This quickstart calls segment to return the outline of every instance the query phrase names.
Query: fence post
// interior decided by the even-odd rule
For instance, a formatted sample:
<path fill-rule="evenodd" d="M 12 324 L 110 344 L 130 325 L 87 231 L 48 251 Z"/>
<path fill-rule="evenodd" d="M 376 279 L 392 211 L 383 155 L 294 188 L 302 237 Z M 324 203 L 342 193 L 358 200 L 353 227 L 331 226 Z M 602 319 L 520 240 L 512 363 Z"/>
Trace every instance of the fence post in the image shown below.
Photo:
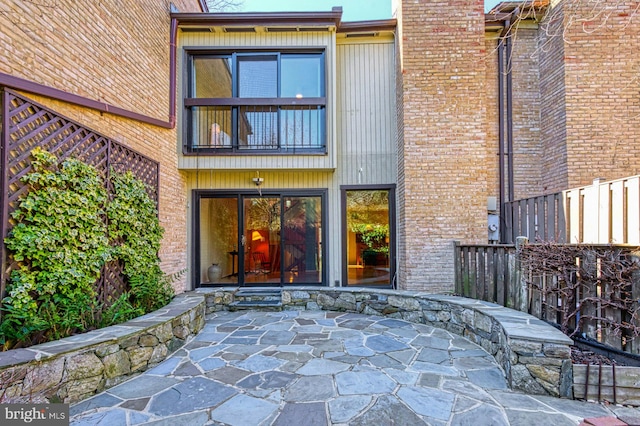
<path fill-rule="evenodd" d="M 461 277 L 461 270 L 460 272 L 461 264 L 460 247 L 460 242 L 453 240 L 454 258 L 454 291 L 459 295 L 463 295 L 463 289 Z"/>

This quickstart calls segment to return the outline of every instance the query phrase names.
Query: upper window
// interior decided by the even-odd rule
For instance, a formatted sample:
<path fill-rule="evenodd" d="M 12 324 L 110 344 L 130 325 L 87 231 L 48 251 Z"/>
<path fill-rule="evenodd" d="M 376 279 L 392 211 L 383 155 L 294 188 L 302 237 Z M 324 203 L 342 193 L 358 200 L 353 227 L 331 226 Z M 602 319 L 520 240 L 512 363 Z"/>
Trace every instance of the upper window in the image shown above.
<path fill-rule="evenodd" d="M 185 147 L 187 152 L 202 151 L 217 153 L 265 151 L 286 153 L 305 152 L 317 153 L 326 151 L 325 134 L 325 113 L 324 54 L 320 52 L 239 52 L 220 54 L 208 54 L 192 53 L 189 58 L 189 86 L 185 106 L 186 127 L 187 131 Z"/>

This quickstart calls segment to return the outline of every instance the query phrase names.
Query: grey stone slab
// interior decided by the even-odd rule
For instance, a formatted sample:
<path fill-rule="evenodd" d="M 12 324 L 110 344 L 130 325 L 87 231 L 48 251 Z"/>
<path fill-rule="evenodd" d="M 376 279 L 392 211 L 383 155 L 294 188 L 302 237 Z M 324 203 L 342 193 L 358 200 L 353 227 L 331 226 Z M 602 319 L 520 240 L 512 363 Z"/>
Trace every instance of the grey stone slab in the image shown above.
<path fill-rule="evenodd" d="M 206 343 L 216 343 L 221 342 L 227 337 L 227 333 L 208 332 L 204 333 L 200 331 L 194 340 L 199 342 Z"/>
<path fill-rule="evenodd" d="M 422 419 L 396 398 L 388 395 L 384 395 L 377 399 L 373 406 L 357 417 L 348 422 L 349 426 L 395 425 L 409 425 L 413 426 L 428 425 L 428 423 Z"/>
<path fill-rule="evenodd" d="M 514 410 L 507 408 L 505 410 L 510 425 L 543 425 L 566 426 L 570 425 L 575 426 L 576 422 L 563 415 L 558 413 L 536 412 Z"/>
<path fill-rule="evenodd" d="M 226 365 L 226 362 L 219 358 L 206 358 L 199 362 L 198 361 L 198 366 L 205 372 L 211 371 L 212 370 L 217 369 Z"/>
<path fill-rule="evenodd" d="M 268 357 L 260 355 L 254 355 L 240 362 L 234 363 L 236 367 L 255 372 L 261 372 L 273 370 L 278 368 L 283 365 L 286 361 L 273 357 Z"/>
<path fill-rule="evenodd" d="M 436 336 L 428 336 L 420 335 L 415 338 L 411 343 L 412 346 L 417 347 L 423 347 L 426 349 L 431 349 L 448 350 L 451 345 L 451 341 L 449 338 L 445 338 Z"/>
<path fill-rule="evenodd" d="M 257 425 L 261 424 L 276 413 L 279 406 L 272 402 L 266 400 L 245 395 L 239 394 L 227 401 L 211 412 L 211 419 L 232 426 L 238 426 Z"/>
<path fill-rule="evenodd" d="M 189 413 L 149 422 L 144 424 L 146 426 L 194 426 L 207 424 L 209 419 L 208 413 L 205 411 L 196 411 L 198 412 Z"/>
<path fill-rule="evenodd" d="M 396 360 L 406 365 L 408 365 L 415 357 L 418 352 L 413 348 L 405 350 L 397 351 L 387 353 L 387 355 Z"/>
<path fill-rule="evenodd" d="M 395 339 L 388 336 L 382 335 L 374 335 L 366 338 L 365 345 L 369 348 L 377 352 L 382 353 L 404 350 L 409 348 L 409 346 Z"/>
<path fill-rule="evenodd" d="M 451 357 L 449 351 L 440 349 L 423 348 L 420 352 L 415 361 L 419 361 L 426 362 L 436 364 L 440 364 L 446 361 L 447 363 Z"/>
<path fill-rule="evenodd" d="M 150 417 L 149 415 L 142 413 L 133 411 L 131 411 L 127 413 L 128 423 L 130 425 L 136 425 L 146 423 L 149 421 Z"/>
<path fill-rule="evenodd" d="M 112 407 L 117 405 L 123 402 L 123 399 L 118 398 L 109 394 L 103 393 L 98 395 L 80 402 L 69 407 L 69 415 L 72 416 L 77 415 L 86 411 L 104 407 Z"/>
<path fill-rule="evenodd" d="M 485 369 L 490 368 L 498 368 L 498 365 L 493 357 L 486 356 L 484 357 L 473 357 L 453 359 L 453 366 L 461 370 Z"/>
<path fill-rule="evenodd" d="M 397 393 L 398 398 L 400 399 L 418 414 L 445 421 L 450 418 L 455 398 L 454 394 L 435 389 L 416 387 L 402 387 Z"/>
<path fill-rule="evenodd" d="M 454 367 L 440 364 L 434 364 L 426 362 L 416 361 L 410 367 L 410 369 L 418 372 L 425 373 L 430 373 L 437 374 L 445 376 L 450 376 L 454 377 L 456 376 L 460 376 L 460 372 Z"/>
<path fill-rule="evenodd" d="M 494 406 L 481 405 L 477 407 L 454 415 L 451 421 L 451 426 L 509 426 L 510 424 L 506 416 L 506 414 Z"/>
<path fill-rule="evenodd" d="M 344 321 L 338 321 L 338 327 L 346 328 L 354 330 L 362 330 L 372 325 L 375 322 L 359 318 L 355 318 L 353 319 L 348 319 Z"/>
<path fill-rule="evenodd" d="M 548 407 L 561 413 L 582 418 L 610 416 L 610 411 L 606 408 L 599 404 L 591 403 L 587 403 L 580 401 L 546 396 L 530 395 L 531 398 Z"/>
<path fill-rule="evenodd" d="M 259 343 L 267 345 L 287 345 L 293 340 L 295 336 L 295 332 L 282 330 L 280 331 L 268 331 L 261 336 Z"/>
<path fill-rule="evenodd" d="M 70 420 L 70 425 L 77 426 L 103 426 L 126 425 L 126 411 L 121 409 L 112 409 L 107 411 L 102 411 L 95 413 L 75 417 Z"/>
<path fill-rule="evenodd" d="M 386 368 L 382 370 L 398 383 L 404 385 L 415 385 L 420 377 L 420 374 L 414 372 L 410 372 L 403 370 L 392 368 Z"/>
<path fill-rule="evenodd" d="M 209 346 L 191 350 L 190 350 L 189 354 L 189 358 L 193 361 L 199 361 L 208 357 L 219 351 L 219 349 L 215 346 Z"/>
<path fill-rule="evenodd" d="M 366 358 L 370 364 L 380 368 L 393 368 L 404 369 L 404 365 L 400 362 L 384 354 L 381 354 Z"/>
<path fill-rule="evenodd" d="M 326 426 L 328 422 L 325 403 L 321 402 L 315 402 L 311 403 L 287 403 L 285 405 L 273 424 L 273 426 L 298 426 L 302 423 L 306 426 Z"/>
<path fill-rule="evenodd" d="M 163 376 L 171 374 L 174 370 L 180 363 L 182 359 L 176 356 L 169 358 L 164 361 L 148 371 L 144 374 Z"/>
<path fill-rule="evenodd" d="M 362 356 L 371 356 L 377 353 L 373 350 L 364 346 L 363 338 L 358 339 L 350 339 L 344 341 L 344 346 L 345 350 L 349 355 Z"/>
<path fill-rule="evenodd" d="M 251 374 L 251 372 L 231 366 L 226 366 L 207 372 L 206 376 L 212 379 L 231 385 L 235 385 L 239 381 L 243 379 L 247 376 Z"/>
<path fill-rule="evenodd" d="M 265 389 L 275 389 L 284 388 L 295 379 L 299 376 L 290 373 L 277 371 L 268 371 L 263 373 L 250 375 L 236 384 L 240 387 L 250 389 L 254 388 Z"/>
<path fill-rule="evenodd" d="M 348 423 L 355 417 L 361 413 L 371 403 L 372 397 L 367 395 L 355 395 L 351 396 L 345 396 L 331 400 L 328 404 L 331 423 Z"/>
<path fill-rule="evenodd" d="M 484 404 L 497 405 L 492 395 L 502 391 L 494 391 L 490 394 L 480 387 L 460 378 L 451 379 L 447 377 L 448 378 L 443 378 L 442 389 L 452 393 L 465 396 L 483 403 Z"/>
<path fill-rule="evenodd" d="M 176 376 L 188 377 L 192 377 L 197 376 L 202 374 L 202 371 L 196 367 L 193 363 L 188 361 L 184 362 L 176 368 L 173 374 Z"/>
<path fill-rule="evenodd" d="M 130 410 L 143 411 L 147 406 L 150 399 L 149 397 L 145 398 L 133 399 L 128 400 L 120 405 L 121 408 L 125 408 Z"/>
<path fill-rule="evenodd" d="M 230 387 L 209 379 L 201 377 L 197 377 L 176 385 L 158 394 L 152 398 L 148 411 L 153 414 L 160 416 L 164 416 L 181 414 L 208 408 L 215 407 L 224 401 L 237 394 L 236 390 Z"/>
<path fill-rule="evenodd" d="M 476 349 L 458 350 L 454 350 L 450 351 L 452 358 L 478 357 L 486 357 L 490 355 L 487 352 L 482 349 Z"/>
<path fill-rule="evenodd" d="M 323 375 L 329 375 L 338 373 L 349 369 L 350 365 L 345 363 L 332 360 L 320 359 L 313 359 L 296 371 L 299 374 L 308 376 Z"/>
<path fill-rule="evenodd" d="M 123 399 L 129 399 L 145 397 L 149 397 L 178 383 L 179 383 L 179 380 L 174 378 L 153 376 L 149 375 L 142 375 L 137 377 L 112 388 L 107 391 L 109 393 Z"/>
<path fill-rule="evenodd" d="M 282 352 L 296 352 L 294 353 L 305 352 L 309 353 L 313 350 L 313 346 L 312 346 L 305 344 L 299 344 L 297 345 L 284 345 L 278 346 L 277 345 L 276 350 Z"/>
<path fill-rule="evenodd" d="M 497 368 L 478 370 L 470 370 L 465 373 L 471 382 L 486 389 L 508 389 L 507 383 L 502 370 L 496 367 Z"/>
<path fill-rule="evenodd" d="M 361 371 L 359 372 L 350 371 L 337 374 L 335 378 L 337 388 L 340 395 L 358 395 L 369 394 L 373 392 L 378 393 L 391 393 L 397 386 L 396 382 L 380 371 Z"/>
<path fill-rule="evenodd" d="M 332 378 L 325 376 L 307 376 L 302 377 L 286 389 L 283 396 L 284 400 L 290 402 L 324 401 L 334 397 L 336 394 Z"/>
<path fill-rule="evenodd" d="M 247 345 L 248 344 L 234 344 L 226 347 L 224 350 L 226 352 L 238 354 L 242 354 L 251 355 L 256 354 L 268 348 L 270 345 L 251 344 Z"/>
<path fill-rule="evenodd" d="M 254 345 L 258 344 L 260 338 L 256 337 L 231 336 L 229 336 L 222 341 L 222 343 L 228 344 L 239 345 Z"/>
<path fill-rule="evenodd" d="M 381 325 L 390 328 L 396 328 L 411 327 L 411 323 L 409 322 L 397 319 L 390 318 L 386 318 L 377 322 L 378 325 Z"/>

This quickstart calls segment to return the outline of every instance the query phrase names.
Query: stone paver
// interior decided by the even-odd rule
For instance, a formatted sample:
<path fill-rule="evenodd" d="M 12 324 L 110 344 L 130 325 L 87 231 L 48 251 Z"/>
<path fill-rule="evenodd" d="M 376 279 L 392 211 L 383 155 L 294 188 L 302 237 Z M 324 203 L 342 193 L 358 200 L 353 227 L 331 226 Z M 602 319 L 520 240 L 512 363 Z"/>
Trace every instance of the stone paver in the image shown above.
<path fill-rule="evenodd" d="M 467 340 L 443 330 L 391 318 L 321 311 L 287 311 L 283 312 L 220 312 L 210 315 L 202 332 L 167 360 L 141 375 L 71 407 L 71 425 L 231 425 L 235 426 L 318 425 L 538 425 L 542 424 L 578 425 L 585 419 L 616 417 L 615 410 L 602 405 L 549 397 L 525 395 L 508 390 L 504 374 L 493 358 L 478 346 Z M 639 411 L 619 408 L 620 414 L 632 418 Z"/>

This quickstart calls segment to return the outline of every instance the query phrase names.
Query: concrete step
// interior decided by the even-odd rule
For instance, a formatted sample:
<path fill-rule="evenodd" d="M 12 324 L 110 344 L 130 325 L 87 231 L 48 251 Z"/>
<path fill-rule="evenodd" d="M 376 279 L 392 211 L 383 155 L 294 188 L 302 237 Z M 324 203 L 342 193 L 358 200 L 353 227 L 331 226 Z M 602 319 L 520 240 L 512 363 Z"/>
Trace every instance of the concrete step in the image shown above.
<path fill-rule="evenodd" d="M 231 311 L 244 310 L 250 310 L 254 309 L 263 310 L 282 310 L 282 304 L 280 300 L 240 300 L 232 302 L 228 305 Z"/>

